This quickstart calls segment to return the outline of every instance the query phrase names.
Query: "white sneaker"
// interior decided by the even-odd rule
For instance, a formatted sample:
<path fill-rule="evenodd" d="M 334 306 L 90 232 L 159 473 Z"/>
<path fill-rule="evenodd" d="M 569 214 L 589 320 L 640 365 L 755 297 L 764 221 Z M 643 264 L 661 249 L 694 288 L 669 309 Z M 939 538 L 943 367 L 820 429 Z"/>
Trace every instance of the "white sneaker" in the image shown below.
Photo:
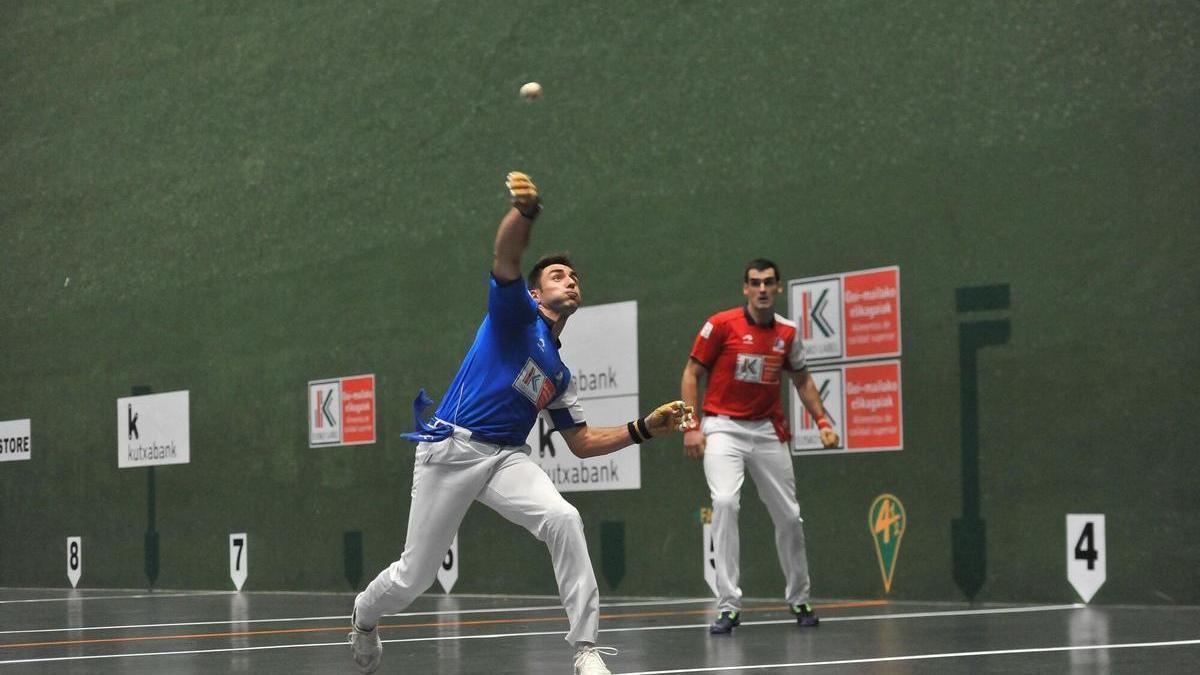
<path fill-rule="evenodd" d="M 353 661 L 362 673 L 374 673 L 380 665 L 382 653 L 382 646 L 377 627 L 369 631 L 364 631 L 359 628 L 355 619 L 356 613 L 352 613 L 352 631 L 347 635 L 352 649 Z"/>
<path fill-rule="evenodd" d="M 604 654 L 612 656 L 618 653 L 617 649 L 609 647 L 581 647 L 576 653 L 574 661 L 574 675 L 612 675 L 599 654 Z"/>

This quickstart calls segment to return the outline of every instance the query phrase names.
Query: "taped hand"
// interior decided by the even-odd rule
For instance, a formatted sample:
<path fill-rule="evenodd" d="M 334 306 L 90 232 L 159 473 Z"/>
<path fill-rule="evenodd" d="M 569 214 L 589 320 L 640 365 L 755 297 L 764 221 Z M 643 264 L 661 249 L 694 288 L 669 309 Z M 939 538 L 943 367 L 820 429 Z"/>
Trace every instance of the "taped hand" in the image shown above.
<path fill-rule="evenodd" d="M 645 423 L 653 436 L 676 431 L 682 431 L 690 427 L 694 413 L 694 408 L 688 406 L 682 401 L 674 401 L 660 406 L 644 418 Z"/>
<path fill-rule="evenodd" d="M 539 204 L 540 199 L 537 188 L 528 175 L 517 171 L 507 173 L 506 184 L 513 206 L 523 215 L 529 218 L 535 217 L 540 209 Z"/>
<path fill-rule="evenodd" d="M 820 431 L 820 436 L 823 446 L 828 449 L 837 447 L 840 441 L 838 433 L 831 428 L 822 428 Z"/>

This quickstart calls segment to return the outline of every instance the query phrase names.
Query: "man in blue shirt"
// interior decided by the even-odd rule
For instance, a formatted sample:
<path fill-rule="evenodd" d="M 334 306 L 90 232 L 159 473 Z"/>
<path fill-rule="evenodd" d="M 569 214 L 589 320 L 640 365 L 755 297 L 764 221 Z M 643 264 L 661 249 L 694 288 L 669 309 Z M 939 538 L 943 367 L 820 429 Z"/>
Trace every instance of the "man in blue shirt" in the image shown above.
<path fill-rule="evenodd" d="M 558 492 L 541 468 L 529 458 L 530 448 L 524 443 L 539 414 L 547 416 L 575 456 L 586 458 L 607 454 L 658 435 L 683 429 L 693 412 L 680 401 L 664 404 L 645 417 L 617 427 L 593 427 L 586 425 L 572 374 L 559 357 L 559 334 L 582 300 L 579 277 L 566 255 L 540 259 L 528 276 L 528 286 L 521 284 L 521 258 L 541 207 L 536 186 L 524 173 L 512 172 L 506 182 L 514 206 L 501 220 L 496 237 L 487 312 L 473 344 L 430 421 L 421 420 L 420 412 L 430 401 L 421 393 L 416 404 L 418 429 L 407 436 L 418 441 L 407 539 L 401 558 L 380 573 L 355 600 L 350 638 L 354 660 L 363 673 L 375 672 L 383 652 L 376 625 L 382 615 L 401 611 L 433 584 L 438 567 L 472 501 L 480 501 L 548 545 L 560 595 L 571 626 L 565 639 L 575 647 L 575 675 L 610 675 L 596 647 L 600 599 L 579 514 Z"/>

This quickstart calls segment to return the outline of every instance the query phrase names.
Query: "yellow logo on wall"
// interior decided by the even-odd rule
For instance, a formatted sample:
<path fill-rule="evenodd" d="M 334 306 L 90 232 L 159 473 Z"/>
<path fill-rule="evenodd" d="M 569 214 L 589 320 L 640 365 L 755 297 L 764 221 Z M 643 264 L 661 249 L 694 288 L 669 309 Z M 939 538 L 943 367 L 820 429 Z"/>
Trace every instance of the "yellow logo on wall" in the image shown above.
<path fill-rule="evenodd" d="M 895 495 L 885 493 L 876 498 L 869 509 L 868 525 L 872 535 L 886 592 L 890 592 L 901 542 L 907 526 L 907 521 L 903 505 Z"/>

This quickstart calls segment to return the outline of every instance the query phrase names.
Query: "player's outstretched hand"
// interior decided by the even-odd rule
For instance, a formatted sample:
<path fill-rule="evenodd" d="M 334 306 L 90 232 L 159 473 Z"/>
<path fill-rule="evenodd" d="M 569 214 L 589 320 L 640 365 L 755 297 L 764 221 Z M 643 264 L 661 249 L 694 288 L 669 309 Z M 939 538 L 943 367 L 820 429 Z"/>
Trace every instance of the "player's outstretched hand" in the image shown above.
<path fill-rule="evenodd" d="M 537 188 L 528 175 L 518 171 L 514 171 L 507 174 L 506 181 L 506 186 L 509 192 L 513 206 L 525 216 L 531 218 L 537 215 L 539 208 L 539 196 Z"/>
<path fill-rule="evenodd" d="M 822 428 L 820 431 L 820 436 L 823 446 L 828 449 L 837 447 L 840 441 L 840 438 L 837 432 L 831 428 Z"/>
<path fill-rule="evenodd" d="M 688 406 L 682 401 L 672 401 L 672 402 L 661 405 L 644 418 L 646 425 L 654 437 L 667 433 L 688 429 L 694 414 L 694 408 Z"/>

